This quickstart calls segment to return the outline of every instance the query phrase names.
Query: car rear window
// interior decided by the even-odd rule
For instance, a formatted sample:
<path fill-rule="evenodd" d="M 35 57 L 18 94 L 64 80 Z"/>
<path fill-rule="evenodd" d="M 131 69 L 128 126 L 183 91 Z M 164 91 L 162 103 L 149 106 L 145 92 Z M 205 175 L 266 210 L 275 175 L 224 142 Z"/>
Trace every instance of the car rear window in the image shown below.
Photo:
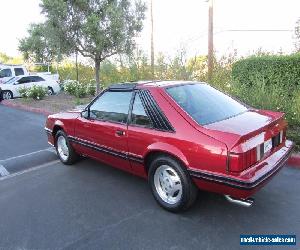
<path fill-rule="evenodd" d="M 247 109 L 245 106 L 228 96 L 210 86 L 206 84 L 190 84 L 186 85 L 182 85 L 178 86 L 170 87 L 166 89 L 167 92 L 183 110 L 187 112 L 198 124 L 205 125 L 226 119 L 237 115 L 246 111 Z"/>

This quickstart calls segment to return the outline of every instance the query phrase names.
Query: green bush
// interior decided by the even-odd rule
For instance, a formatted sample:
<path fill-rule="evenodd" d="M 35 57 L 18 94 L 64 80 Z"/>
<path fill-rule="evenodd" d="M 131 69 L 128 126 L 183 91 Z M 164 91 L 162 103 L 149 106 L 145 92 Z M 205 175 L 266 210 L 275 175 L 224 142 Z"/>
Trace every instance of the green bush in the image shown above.
<path fill-rule="evenodd" d="M 75 92 L 75 96 L 79 98 L 82 98 L 86 96 L 87 94 L 87 86 L 81 83 L 78 83 L 76 86 Z"/>
<path fill-rule="evenodd" d="M 234 82 L 231 86 L 231 94 L 239 97 L 243 101 L 254 108 L 271 110 L 275 111 L 284 112 L 289 125 L 288 134 L 288 138 L 295 142 L 298 151 L 300 148 L 300 139 L 299 135 L 300 127 L 300 90 L 296 90 L 292 92 L 286 91 L 285 87 L 279 87 L 275 85 L 268 85 L 263 81 L 252 82 L 252 86 L 246 85 L 241 85 Z"/>
<path fill-rule="evenodd" d="M 19 93 L 21 97 L 26 98 L 28 97 L 28 88 L 24 87 L 22 87 L 19 89 Z"/>
<path fill-rule="evenodd" d="M 26 98 L 31 98 L 36 100 L 40 100 L 44 98 L 47 94 L 47 88 L 40 86 L 38 86 L 34 85 L 34 86 L 27 88 L 24 87 L 20 88 L 19 92 L 21 96 L 21 97 Z"/>
<path fill-rule="evenodd" d="M 33 86 L 29 88 L 28 87 L 26 92 L 27 97 L 37 100 L 41 100 L 42 99 L 46 96 L 47 92 L 47 88 L 41 86 L 37 86 L 35 85 Z"/>
<path fill-rule="evenodd" d="M 75 80 L 67 80 L 62 83 L 62 88 L 63 90 L 71 95 L 75 95 L 76 91 L 76 86 L 77 88 L 78 82 Z"/>
<path fill-rule="evenodd" d="M 96 85 L 94 82 L 90 81 L 90 83 L 86 84 L 85 83 L 81 83 L 75 80 L 65 80 L 62 85 L 64 90 L 64 91 L 71 95 L 75 96 L 79 98 L 82 98 L 88 95 L 95 95 L 96 91 Z"/>
<path fill-rule="evenodd" d="M 292 91 L 300 86 L 300 54 L 287 55 L 286 56 L 280 55 L 274 55 L 252 56 L 248 58 L 240 60 L 234 63 L 232 69 L 232 74 L 233 80 L 237 83 L 241 85 L 246 85 L 250 86 L 258 82 L 264 82 L 265 85 L 274 85 L 278 86 L 283 87 L 288 91 Z"/>
<path fill-rule="evenodd" d="M 300 53 L 296 54 L 283 56 L 284 55 L 272 55 L 252 56 L 248 58 L 240 60 L 234 63 L 232 69 L 232 80 L 230 89 L 230 93 L 237 96 L 246 103 L 257 108 L 284 112 L 289 124 L 288 137 L 296 143 L 298 149 L 300 149 L 300 139 L 299 135 L 300 127 Z"/>
<path fill-rule="evenodd" d="M 94 96 L 96 93 L 96 83 L 92 81 L 88 84 L 87 84 L 86 88 L 86 92 L 89 96 L 90 95 Z"/>

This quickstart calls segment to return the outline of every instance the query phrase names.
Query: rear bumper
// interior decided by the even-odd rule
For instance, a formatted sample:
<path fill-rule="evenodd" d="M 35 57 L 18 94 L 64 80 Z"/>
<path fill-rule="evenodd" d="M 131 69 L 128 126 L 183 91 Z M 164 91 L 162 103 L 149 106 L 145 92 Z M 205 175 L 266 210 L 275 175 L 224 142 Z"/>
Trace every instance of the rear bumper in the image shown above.
<path fill-rule="evenodd" d="M 205 171 L 195 170 L 189 170 L 191 176 L 198 187 L 202 189 L 210 191 L 230 195 L 239 198 L 247 198 L 251 196 L 255 193 L 267 183 L 284 165 L 287 161 L 292 151 L 293 147 L 293 143 L 287 140 L 283 146 L 274 152 L 268 157 L 259 163 L 246 170 L 242 172 L 237 174 L 233 174 L 223 175 Z"/>

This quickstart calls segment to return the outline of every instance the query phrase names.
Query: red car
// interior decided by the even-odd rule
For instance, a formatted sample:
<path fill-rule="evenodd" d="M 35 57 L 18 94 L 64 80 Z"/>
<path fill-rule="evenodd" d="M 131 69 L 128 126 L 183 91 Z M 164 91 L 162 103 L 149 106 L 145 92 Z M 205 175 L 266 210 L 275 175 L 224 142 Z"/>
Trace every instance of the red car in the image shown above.
<path fill-rule="evenodd" d="M 176 81 L 166 81 L 162 82 L 144 82 L 115 84 L 106 89 L 87 106 L 84 111 L 72 111 L 48 116 L 45 129 L 48 135 L 48 140 L 51 145 L 55 146 L 60 160 L 65 164 L 74 164 L 80 156 L 87 156 L 148 179 L 153 194 L 157 202 L 166 209 L 174 212 L 189 208 L 196 199 L 198 189 L 224 194 L 228 200 L 237 203 L 247 206 L 251 205 L 253 200 L 249 198 L 270 180 L 286 162 L 292 150 L 293 143 L 286 139 L 287 124 L 282 113 L 251 108 L 222 93 L 205 83 Z"/>

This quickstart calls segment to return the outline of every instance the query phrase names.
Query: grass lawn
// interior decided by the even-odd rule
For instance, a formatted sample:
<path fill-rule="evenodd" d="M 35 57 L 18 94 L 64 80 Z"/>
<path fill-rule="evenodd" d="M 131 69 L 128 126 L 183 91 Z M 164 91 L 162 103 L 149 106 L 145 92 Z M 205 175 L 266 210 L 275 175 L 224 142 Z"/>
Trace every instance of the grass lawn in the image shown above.
<path fill-rule="evenodd" d="M 46 96 L 44 99 L 40 100 L 34 100 L 30 98 L 26 99 L 27 98 L 20 98 L 12 100 L 13 103 L 29 106 L 33 108 L 38 108 L 42 109 L 51 113 L 56 113 L 73 109 L 77 106 L 81 105 L 85 105 L 89 103 L 94 97 L 93 96 L 89 96 L 84 98 L 78 98 L 65 93 L 66 92 L 60 92 L 59 94 L 51 96 Z"/>

